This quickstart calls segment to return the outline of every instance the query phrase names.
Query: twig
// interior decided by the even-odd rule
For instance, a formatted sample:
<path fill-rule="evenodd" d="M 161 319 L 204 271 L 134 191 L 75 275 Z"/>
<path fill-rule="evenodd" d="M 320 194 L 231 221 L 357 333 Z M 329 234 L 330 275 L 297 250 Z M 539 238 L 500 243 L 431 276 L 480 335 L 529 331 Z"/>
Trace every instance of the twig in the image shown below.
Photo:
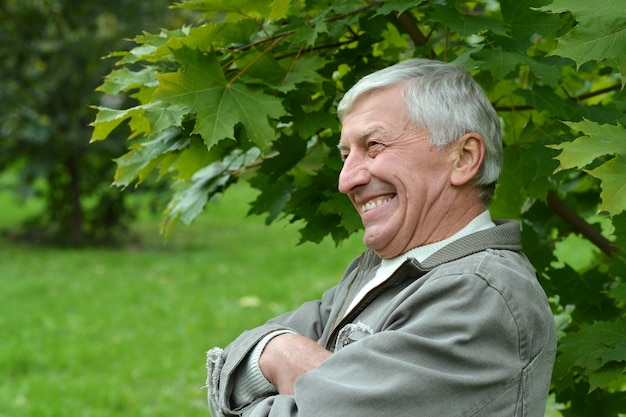
<path fill-rule="evenodd" d="M 578 102 L 591 98 L 614 91 L 621 90 L 621 83 L 588 93 L 582 94 L 579 96 L 568 97 L 571 101 Z M 513 111 L 517 111 L 534 110 L 534 107 L 529 105 L 521 105 L 519 106 L 494 106 L 495 110 L 500 112 Z"/>
<path fill-rule="evenodd" d="M 243 69 L 230 80 L 228 84 L 230 86 L 242 75 L 260 59 L 266 54 L 270 51 L 279 43 L 289 35 L 283 35 L 282 37 L 276 38 L 274 42 L 257 56 Z"/>
<path fill-rule="evenodd" d="M 547 204 L 550 209 L 572 227 L 574 231 L 578 232 L 595 245 L 603 252 L 608 255 L 611 256 L 613 252 L 618 250 L 611 242 L 600 233 L 574 211 L 570 208 L 551 191 L 547 195 Z"/>
<path fill-rule="evenodd" d="M 306 43 L 302 42 L 295 58 L 292 63 L 283 80 L 281 84 L 281 85 L 285 85 L 289 76 L 293 71 L 300 57 L 305 44 Z"/>

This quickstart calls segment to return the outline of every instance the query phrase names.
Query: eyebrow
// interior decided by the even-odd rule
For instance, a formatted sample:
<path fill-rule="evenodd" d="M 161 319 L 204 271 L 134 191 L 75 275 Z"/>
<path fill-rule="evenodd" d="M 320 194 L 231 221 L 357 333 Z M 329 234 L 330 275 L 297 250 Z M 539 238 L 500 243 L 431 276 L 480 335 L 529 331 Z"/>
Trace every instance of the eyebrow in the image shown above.
<path fill-rule="evenodd" d="M 362 142 L 364 141 L 373 134 L 381 130 L 379 127 L 374 127 L 369 129 L 368 129 L 361 132 L 357 134 L 355 140 L 358 142 Z M 346 150 L 350 147 L 344 143 L 340 140 L 337 146 L 338 150 Z"/>

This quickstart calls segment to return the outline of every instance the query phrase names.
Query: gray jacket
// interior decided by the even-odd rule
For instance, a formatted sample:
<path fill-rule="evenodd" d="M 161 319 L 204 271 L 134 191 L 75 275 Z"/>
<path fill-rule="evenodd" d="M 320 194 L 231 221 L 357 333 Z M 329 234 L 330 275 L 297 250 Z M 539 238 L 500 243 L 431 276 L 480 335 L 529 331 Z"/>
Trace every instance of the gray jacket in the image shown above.
<path fill-rule="evenodd" d="M 521 251 L 519 225 L 515 222 L 499 222 L 496 227 L 466 236 L 443 248 L 421 263 L 409 258 L 387 281 L 370 291 L 348 315 L 345 311 L 362 286 L 373 277 L 380 260 L 371 250 L 351 262 L 338 286 L 325 292 L 321 300 L 306 303 L 296 310 L 278 317 L 258 328 L 245 332 L 224 350 L 212 351 L 208 361 L 209 402 L 214 417 L 218 415 L 328 417 L 380 417 L 384 416 L 463 417 L 475 416 L 494 417 L 543 417 L 556 350 L 556 335 L 553 317 L 545 295 L 536 278 L 533 268 Z M 263 335 L 279 329 L 290 329 L 321 343 L 334 354 L 315 370 L 304 375 L 296 383 L 294 396 L 276 394 L 264 397 L 240 409 L 233 409 L 230 400 L 237 367 Z"/>

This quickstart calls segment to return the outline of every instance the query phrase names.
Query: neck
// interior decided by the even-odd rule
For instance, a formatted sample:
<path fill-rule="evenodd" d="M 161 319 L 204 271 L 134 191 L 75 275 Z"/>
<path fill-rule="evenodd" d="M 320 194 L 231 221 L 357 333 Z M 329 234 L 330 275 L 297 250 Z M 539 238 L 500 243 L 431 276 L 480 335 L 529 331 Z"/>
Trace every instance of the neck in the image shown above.
<path fill-rule="evenodd" d="M 463 198 L 458 198 L 448 202 L 442 201 L 441 204 L 433 205 L 424 218 L 419 222 L 417 230 L 414 231 L 413 238 L 407 242 L 405 246 L 401 248 L 397 248 L 392 252 L 386 247 L 387 251 L 377 251 L 377 255 L 384 259 L 390 259 L 405 253 L 414 248 L 434 243 L 439 242 L 452 236 L 461 230 L 471 222 L 475 218 L 486 210 L 484 203 L 475 192 L 463 194 Z"/>

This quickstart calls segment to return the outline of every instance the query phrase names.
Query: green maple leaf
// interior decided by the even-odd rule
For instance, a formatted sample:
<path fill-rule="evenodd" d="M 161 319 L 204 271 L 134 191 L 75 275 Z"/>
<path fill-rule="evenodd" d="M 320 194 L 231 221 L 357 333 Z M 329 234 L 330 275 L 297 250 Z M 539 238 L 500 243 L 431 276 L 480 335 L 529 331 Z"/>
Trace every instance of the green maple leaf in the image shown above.
<path fill-rule="evenodd" d="M 391 13 L 396 13 L 399 15 L 412 7 L 416 7 L 426 2 L 423 0 L 412 2 L 408 2 L 405 0 L 386 0 L 376 7 L 375 12 L 378 15 L 387 15 Z M 346 4 L 352 6 L 353 2 L 346 2 Z"/>
<path fill-rule="evenodd" d="M 258 29 L 258 23 L 253 20 L 247 20 L 235 22 L 228 21 L 217 23 L 206 23 L 198 27 L 190 27 L 188 36 L 170 40 L 168 44 L 172 49 L 179 49 L 182 43 L 192 49 L 198 49 L 202 51 L 206 51 L 212 48 L 216 49 L 221 48 L 235 47 L 247 44 L 250 38 Z"/>
<path fill-rule="evenodd" d="M 558 45 L 551 54 L 570 58 L 576 61 L 578 66 L 592 60 L 601 61 L 607 59 L 622 57 L 626 54 L 626 19 L 625 6 L 623 0 L 606 0 L 595 2 L 584 0 L 554 0 L 550 5 L 539 8 L 539 10 L 555 13 L 571 12 L 578 23 L 571 31 L 558 39 Z"/>
<path fill-rule="evenodd" d="M 533 87 L 533 89 L 519 89 L 515 91 L 516 95 L 523 97 L 526 103 L 538 111 L 545 112 L 556 118 L 560 118 L 571 117 L 571 115 L 576 114 L 577 109 L 574 103 L 558 95 L 550 87 L 538 85 Z"/>
<path fill-rule="evenodd" d="M 518 52 L 505 51 L 490 49 L 485 49 L 472 55 L 476 59 L 482 62 L 481 67 L 490 71 L 495 79 L 502 80 L 513 73 L 514 74 L 518 65 L 528 65 L 534 75 L 548 85 L 553 87 L 557 85 L 560 75 L 558 68 L 525 55 Z"/>
<path fill-rule="evenodd" d="M 459 11 L 452 7 L 440 5 L 434 5 L 433 11 L 430 15 L 430 20 L 436 22 L 446 25 L 453 31 L 465 36 L 484 32 L 488 30 L 501 36 L 508 36 L 506 32 L 506 28 L 502 21 L 488 17 L 478 15 L 462 14 Z"/>
<path fill-rule="evenodd" d="M 172 60 L 171 50 L 166 46 L 174 39 L 178 39 L 187 36 L 189 29 L 188 27 L 182 27 L 181 29 L 169 30 L 164 29 L 158 34 L 145 33 L 142 35 L 136 36 L 133 40 L 139 45 L 124 54 L 122 59 L 118 63 L 118 65 L 142 62 L 168 62 Z"/>
<path fill-rule="evenodd" d="M 602 201 L 600 207 L 600 211 L 605 211 L 612 215 L 617 215 L 626 209 L 626 155 L 620 155 L 608 161 L 597 168 L 586 171 L 591 175 L 601 180 L 601 185 L 602 191 L 600 195 Z"/>
<path fill-rule="evenodd" d="M 148 124 L 144 117 L 144 109 L 140 106 L 135 107 L 123 110 L 113 109 L 97 106 L 92 107 L 98 110 L 95 121 L 89 124 L 94 127 L 90 141 L 92 142 L 106 139 L 113 130 L 118 127 L 121 123 L 130 118 L 142 119 L 145 123 L 142 128 L 142 123 L 136 122 L 133 126 L 137 128 L 142 132 L 147 132 L 146 127 Z"/>
<path fill-rule="evenodd" d="M 311 25 L 306 24 L 299 27 L 295 29 L 295 34 L 297 38 L 305 42 L 307 46 L 313 46 L 319 34 L 327 31 L 327 27 L 326 23 L 323 19 L 324 15 L 320 15 L 311 21 Z"/>
<path fill-rule="evenodd" d="M 610 362 L 606 364 L 606 365 L 590 374 L 589 377 L 590 392 L 598 388 L 607 386 L 613 381 L 617 381 L 624 372 L 624 365 L 616 362 Z"/>
<path fill-rule="evenodd" d="M 161 161 L 168 156 L 169 153 L 186 148 L 189 144 L 189 140 L 180 140 L 180 136 L 181 130 L 177 128 L 170 128 L 151 138 L 146 138 L 146 140 L 134 146 L 131 150 L 121 157 L 116 159 L 117 167 L 113 184 L 122 187 L 126 187 L 137 179 L 139 185 L 157 165 Z"/>
<path fill-rule="evenodd" d="M 324 194 L 329 198 L 319 206 L 322 213 L 330 215 L 336 213 L 341 216 L 341 220 L 339 224 L 342 227 L 350 234 L 363 229 L 363 224 L 358 212 L 354 208 L 348 197 L 333 190 Z"/>
<path fill-rule="evenodd" d="M 626 132 L 622 126 L 618 125 L 599 124 L 588 120 L 584 120 L 580 122 L 567 122 L 566 124 L 573 129 L 584 133 L 584 135 L 573 141 L 551 146 L 552 148 L 562 150 L 561 154 L 557 157 L 561 164 L 559 169 L 578 168 L 582 168 L 588 165 L 597 158 L 606 155 L 626 154 Z"/>
<path fill-rule="evenodd" d="M 561 340 L 559 350 L 562 354 L 558 356 L 556 366 L 557 374 L 565 375 L 564 370 L 573 367 L 583 368 L 583 374 L 589 378 L 590 384 L 590 391 L 607 384 L 624 372 L 624 361 L 626 361 L 626 323 L 623 319 L 612 322 L 598 322 L 591 324 L 583 324 L 578 332 L 569 334 Z M 621 370 L 615 373 L 616 367 Z"/>
<path fill-rule="evenodd" d="M 202 168 L 193 174 L 190 181 L 180 182 L 180 188 L 171 199 L 164 213 L 165 217 L 161 225 L 161 229 L 167 236 L 176 221 L 180 220 L 189 225 L 197 215 L 201 213 L 210 197 L 220 192 L 236 180 L 236 172 L 259 158 L 261 151 L 257 148 L 252 148 L 244 152 L 238 149 L 219 161 L 214 162 Z"/>
<path fill-rule="evenodd" d="M 129 120 L 132 133 L 131 138 L 143 134 L 152 134 L 160 132 L 171 127 L 180 127 L 184 118 L 191 111 L 186 105 L 171 105 L 161 102 L 154 102 L 122 110 L 112 109 L 104 107 L 96 107 L 98 111 L 95 121 L 89 124 L 95 128 L 92 133 L 91 142 L 106 139 L 110 133 L 124 121 Z"/>
<path fill-rule="evenodd" d="M 128 68 L 124 68 L 112 71 L 105 79 L 104 83 L 96 89 L 109 95 L 114 95 L 124 91 L 128 91 L 135 88 L 139 88 L 147 85 L 156 84 L 155 69 L 147 67 L 138 71 L 132 71 Z"/>
<path fill-rule="evenodd" d="M 612 67 L 616 69 L 622 74 L 626 74 L 626 56 L 619 56 L 621 57 L 612 58 L 607 60 L 607 64 Z M 621 78 L 622 84 L 622 90 L 626 85 L 626 77 L 622 76 Z"/>
<path fill-rule="evenodd" d="M 271 16 L 274 18 L 280 18 L 286 11 L 288 4 L 285 0 L 276 0 L 269 2 L 265 0 L 189 0 L 176 4 L 176 7 L 202 10 L 203 12 L 212 14 L 223 13 L 228 21 L 238 21 L 246 19 L 261 18 L 267 16 Z"/>
<path fill-rule="evenodd" d="M 184 119 L 190 112 L 190 108 L 183 104 L 179 105 L 167 105 L 164 103 L 160 103 L 156 102 L 145 106 L 145 117 L 150 125 L 150 132 L 153 133 L 160 132 L 171 127 L 181 127 Z"/>
<path fill-rule="evenodd" d="M 171 168 L 173 172 L 173 179 L 177 180 L 186 181 L 191 180 L 194 173 L 215 161 L 220 157 L 208 152 L 206 146 L 198 136 L 193 136 L 188 147 L 179 151 L 176 160 L 172 163 Z"/>
<path fill-rule="evenodd" d="M 626 302 L 626 284 L 621 283 L 616 286 L 612 288 L 608 291 L 608 295 L 619 302 Z"/>
<path fill-rule="evenodd" d="M 551 148 L 563 150 L 557 157 L 560 162 L 559 170 L 573 168 L 581 169 L 589 165 L 597 159 L 606 156 L 616 156 L 593 169 L 584 171 L 601 180 L 601 201 L 600 211 L 606 211 L 613 216 L 626 210 L 626 133 L 621 125 L 616 125 L 599 124 L 588 120 L 584 120 L 580 122 L 567 122 L 568 126 L 585 134 L 573 141 L 551 146 Z"/>
<path fill-rule="evenodd" d="M 561 25 L 559 17 L 548 13 L 542 13 L 533 6 L 542 6 L 552 0 L 499 0 L 503 20 L 507 26 L 510 38 L 522 45 L 529 45 L 531 38 L 537 34 L 545 35 L 555 33 Z"/>
<path fill-rule="evenodd" d="M 266 225 L 272 223 L 275 219 L 279 217 L 283 211 L 285 205 L 291 198 L 291 192 L 293 189 L 293 179 L 287 175 L 283 175 L 277 178 L 271 178 L 262 174 L 256 175 L 251 184 L 256 188 L 262 190 L 251 205 L 248 214 L 251 215 L 255 214 L 260 215 L 267 214 L 265 221 Z"/>
<path fill-rule="evenodd" d="M 319 75 L 318 71 L 326 65 L 327 61 L 320 57 L 310 56 L 301 56 L 288 61 L 286 65 L 278 60 L 274 57 L 268 54 L 264 55 L 256 54 L 249 54 L 239 60 L 237 64 L 239 68 L 245 68 L 254 61 L 254 65 L 249 66 L 245 74 L 242 78 L 247 82 L 264 84 L 280 92 L 287 92 L 295 89 L 303 83 L 308 83 L 321 84 L 324 79 Z"/>
<path fill-rule="evenodd" d="M 275 133 L 267 118 L 277 119 L 285 114 L 281 101 L 277 98 L 251 88 L 240 82 L 228 82 L 214 54 L 203 54 L 199 51 L 184 46 L 173 52 L 177 60 L 183 67 L 183 71 L 159 75 L 160 86 L 155 93 L 155 99 L 174 104 L 182 104 L 196 110 L 196 121 L 193 132 L 201 136 L 209 148 L 224 139 L 236 139 L 234 134 L 235 126 L 240 123 L 244 126 L 248 138 L 263 150 L 267 143 L 274 139 Z"/>
<path fill-rule="evenodd" d="M 516 68 L 520 63 L 522 55 L 516 52 L 513 52 L 487 49 L 475 54 L 475 58 L 483 63 L 482 68 L 491 72 L 495 79 L 505 79 L 509 74 L 513 73 Z"/>

